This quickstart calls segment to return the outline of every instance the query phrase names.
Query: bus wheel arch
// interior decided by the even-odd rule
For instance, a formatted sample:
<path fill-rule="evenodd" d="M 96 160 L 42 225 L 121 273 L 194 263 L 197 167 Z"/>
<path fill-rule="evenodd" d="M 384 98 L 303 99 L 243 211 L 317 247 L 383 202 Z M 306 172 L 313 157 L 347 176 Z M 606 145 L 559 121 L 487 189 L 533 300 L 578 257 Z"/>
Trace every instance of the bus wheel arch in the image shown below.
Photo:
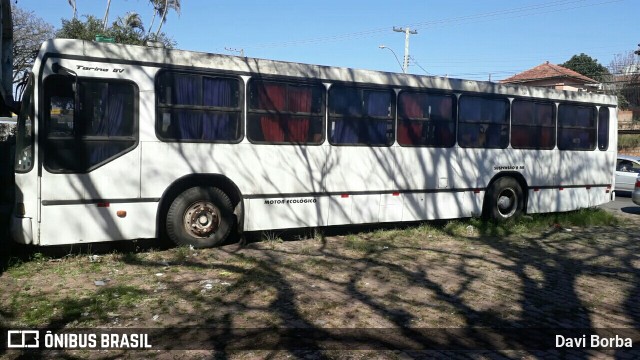
<path fill-rule="evenodd" d="M 504 172 L 495 175 L 491 180 L 484 195 L 482 216 L 486 219 L 491 219 L 501 221 L 516 217 L 526 212 L 528 197 L 528 185 L 522 174 L 515 172 Z"/>
<path fill-rule="evenodd" d="M 182 177 L 176 180 L 170 185 L 165 190 L 159 202 L 156 219 L 156 237 L 163 239 L 169 239 L 169 235 L 167 232 L 167 215 L 174 201 L 180 196 L 192 188 L 208 188 L 220 190 L 223 193 L 222 200 L 225 196 L 230 200 L 233 218 L 230 231 L 236 230 L 238 237 L 241 239 L 244 219 L 244 205 L 242 195 L 237 185 L 226 176 L 218 174 L 194 174 Z M 213 195 L 223 202 L 220 197 Z"/>

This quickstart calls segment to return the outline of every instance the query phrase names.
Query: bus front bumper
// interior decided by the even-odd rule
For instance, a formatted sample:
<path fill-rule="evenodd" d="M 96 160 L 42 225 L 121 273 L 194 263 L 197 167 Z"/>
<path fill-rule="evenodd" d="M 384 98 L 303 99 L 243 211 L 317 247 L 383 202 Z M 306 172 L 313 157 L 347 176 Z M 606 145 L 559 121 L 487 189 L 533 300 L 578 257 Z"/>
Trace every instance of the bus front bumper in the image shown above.
<path fill-rule="evenodd" d="M 11 234 L 14 241 L 18 243 L 25 244 L 33 244 L 32 218 L 22 217 L 17 217 L 13 216 L 11 223 Z"/>

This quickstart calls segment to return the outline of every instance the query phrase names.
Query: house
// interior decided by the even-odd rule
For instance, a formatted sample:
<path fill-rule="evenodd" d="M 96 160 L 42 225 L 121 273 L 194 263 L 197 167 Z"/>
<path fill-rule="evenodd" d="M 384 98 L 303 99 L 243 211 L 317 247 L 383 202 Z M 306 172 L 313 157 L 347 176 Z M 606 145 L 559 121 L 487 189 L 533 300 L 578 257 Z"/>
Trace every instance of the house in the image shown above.
<path fill-rule="evenodd" d="M 530 86 L 548 87 L 560 90 L 583 91 L 591 91 L 597 89 L 599 82 L 595 80 L 569 69 L 558 65 L 552 64 L 547 62 L 503 80 L 499 81 L 504 84 L 520 84 Z"/>

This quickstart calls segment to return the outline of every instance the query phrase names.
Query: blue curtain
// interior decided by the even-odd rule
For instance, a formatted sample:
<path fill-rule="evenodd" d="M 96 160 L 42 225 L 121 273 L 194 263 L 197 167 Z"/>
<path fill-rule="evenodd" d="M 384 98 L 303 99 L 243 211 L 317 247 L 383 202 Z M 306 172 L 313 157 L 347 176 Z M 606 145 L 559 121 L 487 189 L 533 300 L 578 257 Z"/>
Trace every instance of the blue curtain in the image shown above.
<path fill-rule="evenodd" d="M 236 138 L 234 129 L 231 125 L 231 115 L 225 113 L 211 112 L 203 114 L 203 140 L 232 140 Z"/>
<path fill-rule="evenodd" d="M 362 142 L 359 135 L 360 133 L 358 125 L 362 120 L 358 118 L 343 118 L 341 119 L 335 119 L 332 134 L 331 133 L 333 143 L 342 144 L 353 144 Z"/>
<path fill-rule="evenodd" d="M 124 136 L 129 135 L 131 130 L 124 127 L 124 120 L 125 102 L 127 94 L 124 90 L 126 88 L 115 85 L 108 85 L 101 88 L 102 92 L 100 99 L 100 108 L 101 112 L 96 119 L 92 119 L 93 127 L 91 135 L 98 136 Z M 121 149 L 123 145 L 117 142 L 89 142 L 90 146 L 89 156 L 90 166 L 103 161 L 118 153 Z"/>
<path fill-rule="evenodd" d="M 204 77 L 203 80 L 203 105 L 207 106 L 230 107 L 236 107 L 232 102 L 232 88 L 230 80 L 225 79 L 209 78 Z M 203 120 L 203 134 L 202 139 L 207 140 L 231 140 L 235 138 L 235 134 L 232 130 L 231 118 L 229 114 L 216 112 L 214 113 L 210 112 L 205 114 Z"/>
<path fill-rule="evenodd" d="M 174 103 L 180 105 L 198 105 L 198 78 L 187 76 L 175 76 L 174 81 Z M 176 134 L 177 138 L 182 139 L 200 139 L 202 131 L 201 115 L 190 111 L 176 111 L 175 115 L 177 119 Z"/>
<path fill-rule="evenodd" d="M 337 88 L 331 91 L 330 100 L 330 114 L 344 115 L 344 118 L 339 118 L 333 119 L 333 123 L 331 135 L 331 139 L 333 143 L 342 144 L 353 144 L 361 142 L 359 124 L 362 121 L 358 118 L 351 118 L 348 116 L 361 116 L 362 110 L 362 100 L 357 90 L 342 88 Z"/>
<path fill-rule="evenodd" d="M 174 128 L 172 136 L 178 139 L 193 140 L 231 140 L 235 138 L 235 132 L 232 125 L 232 115 L 216 111 L 199 111 L 179 110 L 173 112 L 174 120 Z M 200 77 L 176 76 L 174 85 L 175 89 L 175 104 L 186 105 L 198 105 L 222 107 L 234 107 L 232 96 L 232 85 L 229 79 L 202 78 L 202 100 L 199 95 Z"/>
<path fill-rule="evenodd" d="M 370 116 L 374 116 L 389 117 L 390 115 L 391 98 L 389 92 L 368 92 L 367 113 Z M 370 144 L 385 144 L 387 140 L 386 136 L 388 120 L 370 120 L 365 123 L 366 129 L 365 135 L 367 140 L 366 142 Z"/>

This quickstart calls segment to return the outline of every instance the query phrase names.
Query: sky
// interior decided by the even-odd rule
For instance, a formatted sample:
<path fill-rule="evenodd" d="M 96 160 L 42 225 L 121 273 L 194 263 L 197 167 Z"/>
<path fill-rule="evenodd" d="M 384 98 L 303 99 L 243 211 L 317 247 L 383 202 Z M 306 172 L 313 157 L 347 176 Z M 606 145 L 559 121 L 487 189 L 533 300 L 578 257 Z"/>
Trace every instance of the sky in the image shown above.
<path fill-rule="evenodd" d="M 393 53 L 403 61 L 405 41 L 404 33 L 394 32 L 392 27 L 416 29 L 418 34 L 410 35 L 410 65 L 407 72 L 414 74 L 444 76 L 476 80 L 500 80 L 548 61 L 557 65 L 567 61 L 575 54 L 585 53 L 607 67 L 616 55 L 636 50 L 640 41 L 640 1 L 632 0 L 450 0 L 446 1 L 424 0 L 385 1 L 373 0 L 272 0 L 268 1 L 230 0 L 181 0 L 181 14 L 169 13 L 162 31 L 175 40 L 179 49 L 236 55 L 241 48 L 248 57 L 395 72 L 403 72 Z M 14 5 L 33 12 L 58 29 L 62 19 L 71 19 L 73 12 L 68 0 L 11 0 Z M 111 0 L 110 22 L 130 11 L 139 12 L 145 25 L 150 24 L 153 13 L 149 0 Z M 78 15 L 92 15 L 103 18 L 108 0 L 76 0 Z M 379 49 L 380 44 L 394 50 Z"/>

